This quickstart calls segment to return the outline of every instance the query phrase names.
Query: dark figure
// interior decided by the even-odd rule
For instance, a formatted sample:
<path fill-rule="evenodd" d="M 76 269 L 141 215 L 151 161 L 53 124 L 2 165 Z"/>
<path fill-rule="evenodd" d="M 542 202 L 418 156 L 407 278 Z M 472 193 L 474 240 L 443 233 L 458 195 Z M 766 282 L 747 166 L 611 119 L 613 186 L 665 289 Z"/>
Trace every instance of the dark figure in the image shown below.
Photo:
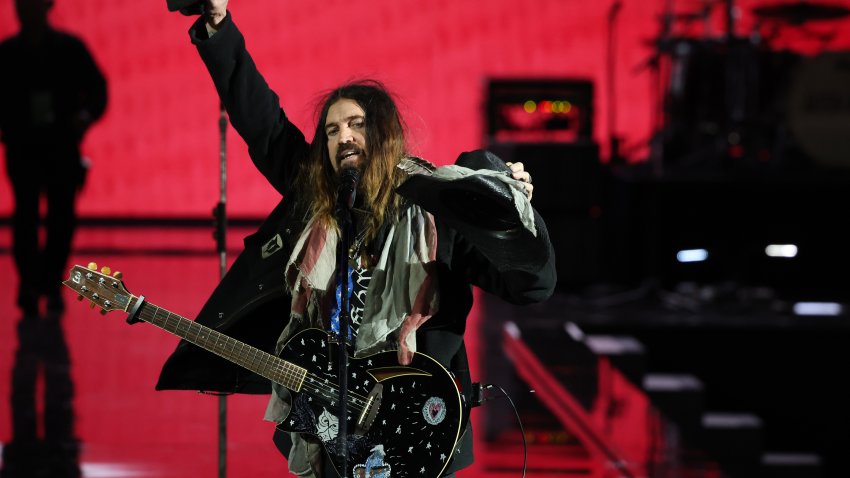
<path fill-rule="evenodd" d="M 12 440 L 3 447 L 3 463 L 0 478 L 76 478 L 81 476 L 79 460 L 79 443 L 74 434 L 73 387 L 70 377 L 70 362 L 68 348 L 58 315 L 52 315 L 42 318 L 26 317 L 18 323 L 18 347 L 14 359 L 11 390 Z M 36 400 L 36 384 L 40 372 L 44 377 L 44 408 L 42 416 L 43 436 L 39 436 Z"/>
<path fill-rule="evenodd" d="M 76 37 L 52 28 L 48 21 L 48 13 L 53 4 L 53 0 L 15 0 L 15 6 L 21 28 L 19 33 L 0 44 L 0 59 L 4 72 L 0 77 L 0 133 L 5 146 L 7 170 L 14 193 L 15 207 L 13 217 L 13 254 L 19 277 L 18 304 L 25 315 L 34 316 L 39 314 L 39 296 L 47 296 L 47 308 L 54 312 L 61 312 L 63 305 L 59 290 L 70 251 L 76 223 L 76 197 L 84 182 L 86 169 L 81 159 L 80 145 L 89 126 L 103 114 L 106 104 L 106 82 L 85 45 Z M 39 247 L 38 227 L 40 219 L 40 202 L 42 195 L 47 199 L 46 240 L 43 248 Z"/>
<path fill-rule="evenodd" d="M 184 341 L 164 366 L 157 388 L 272 394 L 265 418 L 280 425 L 275 442 L 288 459 L 290 470 L 300 476 L 395 476 L 413 461 L 418 463 L 409 475 L 433 478 L 454 473 L 472 462 L 472 437 L 468 427 L 459 426 L 447 443 L 438 436 L 449 401 L 461 399 L 423 386 L 425 373 L 406 366 L 426 354 L 455 375 L 468 404 L 473 384 L 463 338 L 475 285 L 510 302 L 523 305 L 548 299 L 555 286 L 554 254 L 544 223 L 530 205 L 531 177 L 519 162 L 509 166 L 487 151 L 461 153 L 457 165 L 437 168 L 407 152 L 403 123 L 391 95 L 375 80 L 345 84 L 328 94 L 320 110 L 312 143 L 288 119 L 245 48 L 245 40 L 226 9 L 227 0 L 207 1 L 205 15 L 189 30 L 236 130 L 247 143 L 252 161 L 284 198 L 257 231 L 246 239 L 244 249 L 195 320 L 238 340 L 273 353 L 299 348 L 309 365 L 321 364 L 297 394 Z M 352 375 L 347 391 L 377 387 L 374 382 L 394 374 L 407 378 L 404 388 L 389 380 L 383 386 L 383 402 L 369 438 L 349 425 L 346 442 L 339 440 L 339 408 L 334 395 L 314 392 L 337 388 L 338 379 Z M 345 318 L 343 283 L 349 284 L 350 348 L 361 365 L 371 357 L 384 361 L 365 372 L 322 377 L 340 355 L 331 345 Z M 354 229 L 350 248 L 339 247 L 344 213 L 350 207 Z M 340 442 L 361 454 L 336 471 L 338 454 L 328 457 Z M 447 446 L 427 468 L 416 461 L 437 446 Z M 340 185 L 359 174 L 353 197 Z"/>

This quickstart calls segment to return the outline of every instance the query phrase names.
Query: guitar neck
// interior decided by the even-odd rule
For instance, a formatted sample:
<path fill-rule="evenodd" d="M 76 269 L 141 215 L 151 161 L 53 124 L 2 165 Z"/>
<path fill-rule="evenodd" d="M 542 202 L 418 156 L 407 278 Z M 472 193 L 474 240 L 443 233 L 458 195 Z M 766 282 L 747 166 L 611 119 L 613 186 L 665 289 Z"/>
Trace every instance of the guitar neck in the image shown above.
<path fill-rule="evenodd" d="M 160 328 L 242 367 L 294 391 L 299 391 L 306 375 L 306 370 L 266 352 L 225 335 L 219 332 L 178 315 L 145 300 L 138 311 L 137 318 Z M 131 296 L 126 310 L 132 310 L 140 298 Z"/>

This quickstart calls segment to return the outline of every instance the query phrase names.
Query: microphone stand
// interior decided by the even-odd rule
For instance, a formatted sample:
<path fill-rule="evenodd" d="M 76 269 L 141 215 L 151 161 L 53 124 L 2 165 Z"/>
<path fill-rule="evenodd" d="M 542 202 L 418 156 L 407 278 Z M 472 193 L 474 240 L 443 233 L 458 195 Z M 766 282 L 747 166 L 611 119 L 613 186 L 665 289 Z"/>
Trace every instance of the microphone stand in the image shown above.
<path fill-rule="evenodd" d="M 226 257 L 226 232 L 227 228 L 226 217 L 226 136 L 228 119 L 224 103 L 220 101 L 219 127 L 220 139 L 219 145 L 220 173 L 220 196 L 219 201 L 213 209 L 214 227 L 213 237 L 216 242 L 216 250 L 219 255 L 220 276 L 222 280 L 227 272 Z M 226 425 L 227 407 L 226 396 L 223 394 L 218 396 L 218 478 L 226 478 Z M 168 10 L 173 11 L 179 11 L 183 16 L 205 15 L 205 4 L 203 0 L 167 0 Z"/>
<path fill-rule="evenodd" d="M 338 450 L 341 460 L 341 473 L 343 478 L 348 477 L 347 448 L 348 381 L 348 351 L 347 347 L 350 327 L 349 282 L 349 260 L 348 253 L 351 243 L 353 224 L 351 211 L 342 199 L 338 202 L 336 213 L 341 236 L 338 246 L 338 280 L 341 295 L 339 317 L 339 333 L 337 337 L 338 355 L 338 378 L 339 384 L 338 407 Z"/>
<path fill-rule="evenodd" d="M 227 271 L 226 256 L 226 231 L 227 227 L 226 210 L 226 133 L 228 120 L 226 110 L 223 103 L 220 103 L 219 127 L 220 135 L 220 150 L 219 154 L 220 164 L 220 196 L 219 201 L 213 211 L 215 227 L 214 236 L 219 257 L 220 275 L 222 280 Z M 226 395 L 222 394 L 218 398 L 218 478 L 226 478 L 226 458 L 227 440 L 226 436 L 227 414 L 227 404 Z"/>

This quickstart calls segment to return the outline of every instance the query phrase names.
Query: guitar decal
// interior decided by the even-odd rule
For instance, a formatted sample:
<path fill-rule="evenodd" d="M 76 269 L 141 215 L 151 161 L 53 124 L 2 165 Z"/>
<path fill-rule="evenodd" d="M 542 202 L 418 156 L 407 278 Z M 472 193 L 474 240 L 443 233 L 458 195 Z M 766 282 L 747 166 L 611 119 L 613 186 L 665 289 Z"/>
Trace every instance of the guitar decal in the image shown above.
<path fill-rule="evenodd" d="M 422 409 L 423 416 L 428 424 L 433 425 L 438 425 L 445 419 L 446 413 L 446 407 L 445 402 L 442 398 L 436 397 L 430 397 L 425 403 Z"/>
<path fill-rule="evenodd" d="M 337 438 L 339 425 L 337 417 L 331 414 L 325 408 L 319 417 L 316 429 L 316 433 L 323 442 L 329 442 Z"/>
<path fill-rule="evenodd" d="M 356 465 L 353 470 L 353 474 L 355 478 L 391 478 L 391 465 L 384 462 L 385 454 L 383 445 L 378 445 L 371 449 L 371 454 L 364 464 Z"/>

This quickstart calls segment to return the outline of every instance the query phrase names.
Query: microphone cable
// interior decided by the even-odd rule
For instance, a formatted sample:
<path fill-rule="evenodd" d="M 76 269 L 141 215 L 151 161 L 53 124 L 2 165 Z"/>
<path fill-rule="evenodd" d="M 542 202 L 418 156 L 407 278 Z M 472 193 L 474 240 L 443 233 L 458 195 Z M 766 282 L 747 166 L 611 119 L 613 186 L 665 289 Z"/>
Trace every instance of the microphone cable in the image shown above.
<path fill-rule="evenodd" d="M 496 387 L 508 401 L 514 412 L 521 434 L 523 446 L 523 457 L 522 478 L 525 478 L 527 469 L 528 455 L 528 448 L 524 428 L 518 411 L 513 401 L 507 393 L 501 386 L 493 384 L 473 384 L 479 388 L 479 403 L 472 405 L 476 406 L 481 404 L 485 401 L 492 400 L 499 397 L 485 396 L 484 390 L 490 390 Z M 530 394 L 534 392 L 534 390 L 530 390 Z"/>

